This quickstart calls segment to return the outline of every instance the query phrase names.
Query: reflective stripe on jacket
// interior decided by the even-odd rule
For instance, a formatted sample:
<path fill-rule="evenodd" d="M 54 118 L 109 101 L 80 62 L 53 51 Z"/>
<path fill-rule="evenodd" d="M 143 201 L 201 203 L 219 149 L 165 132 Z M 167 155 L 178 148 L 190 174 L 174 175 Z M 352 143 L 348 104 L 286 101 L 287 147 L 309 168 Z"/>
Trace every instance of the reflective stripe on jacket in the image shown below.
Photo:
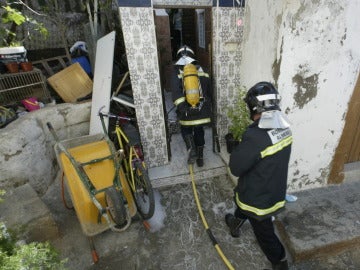
<path fill-rule="evenodd" d="M 190 126 L 205 125 L 211 122 L 211 103 L 212 89 L 211 80 L 208 73 L 204 72 L 200 66 L 197 66 L 198 70 L 198 74 L 201 86 L 202 94 L 202 103 L 197 112 L 186 115 L 187 114 L 182 114 L 177 110 L 178 114 L 179 124 L 185 126 Z M 178 108 L 180 104 L 184 104 L 188 109 L 190 106 L 187 102 L 185 96 L 182 79 L 182 66 L 174 66 L 171 82 L 172 99 L 174 104 Z"/>
<path fill-rule="evenodd" d="M 258 126 L 258 120 L 250 125 L 244 134 L 240 143 L 232 152 L 230 157 L 229 166 L 232 174 L 239 177 L 237 185 L 235 189 L 235 202 L 241 211 L 245 214 L 260 220 L 276 214 L 284 208 L 287 183 L 288 165 L 291 153 L 292 135 L 290 129 L 260 129 Z"/>
<path fill-rule="evenodd" d="M 179 123 L 184 126 L 192 126 L 203 125 L 211 122 L 211 119 L 209 118 L 202 118 L 204 119 L 191 120 L 185 121 L 187 120 L 180 120 Z"/>

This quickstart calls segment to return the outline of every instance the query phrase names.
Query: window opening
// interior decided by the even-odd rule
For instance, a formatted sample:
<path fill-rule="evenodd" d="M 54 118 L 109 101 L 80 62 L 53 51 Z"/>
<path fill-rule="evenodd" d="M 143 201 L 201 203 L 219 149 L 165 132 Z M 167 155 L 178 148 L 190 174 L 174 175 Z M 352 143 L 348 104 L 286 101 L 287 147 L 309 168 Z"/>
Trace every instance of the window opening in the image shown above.
<path fill-rule="evenodd" d="M 197 19 L 198 37 L 198 43 L 199 47 L 200 47 L 205 49 L 205 10 L 203 9 L 198 9 L 196 10 L 197 14 Z"/>

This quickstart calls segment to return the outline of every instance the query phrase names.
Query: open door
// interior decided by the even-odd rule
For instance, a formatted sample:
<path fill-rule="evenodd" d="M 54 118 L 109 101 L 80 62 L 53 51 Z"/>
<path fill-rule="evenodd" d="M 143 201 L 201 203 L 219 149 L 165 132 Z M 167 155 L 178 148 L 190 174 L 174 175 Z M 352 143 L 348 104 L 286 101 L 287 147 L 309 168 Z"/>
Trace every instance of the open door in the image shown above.
<path fill-rule="evenodd" d="M 211 8 L 200 9 L 180 8 L 174 9 L 154 9 L 156 35 L 157 41 L 159 61 L 161 83 L 163 98 L 165 121 L 167 125 L 167 140 L 169 152 L 169 161 L 171 158 L 171 138 L 172 134 L 181 132 L 177 122 L 175 110 L 171 97 L 170 80 L 174 64 L 176 60 L 176 52 L 178 48 L 183 45 L 187 45 L 193 49 L 198 63 L 211 75 L 211 41 L 212 31 L 211 27 L 212 23 Z M 177 19 L 180 13 L 181 21 L 181 32 L 174 29 L 175 16 Z"/>
<path fill-rule="evenodd" d="M 331 171 L 329 176 L 328 183 L 334 184 L 343 182 L 344 178 L 344 164 L 349 163 L 360 161 L 360 76 L 358 76 L 357 82 L 352 96 L 349 105 L 348 111 L 345 120 L 345 124 L 341 138 L 338 146 L 335 153 L 332 163 Z"/>

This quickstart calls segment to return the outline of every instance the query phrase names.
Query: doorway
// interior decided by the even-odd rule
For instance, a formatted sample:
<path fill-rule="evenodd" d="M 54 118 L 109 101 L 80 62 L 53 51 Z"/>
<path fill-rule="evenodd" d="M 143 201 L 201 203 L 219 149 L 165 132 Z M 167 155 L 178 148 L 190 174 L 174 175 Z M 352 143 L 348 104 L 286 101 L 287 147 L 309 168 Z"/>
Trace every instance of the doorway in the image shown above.
<path fill-rule="evenodd" d="M 177 60 L 176 52 L 182 45 L 186 45 L 193 49 L 197 61 L 210 76 L 212 75 L 211 68 L 212 63 L 211 58 L 211 45 L 212 39 L 211 37 L 212 31 L 211 27 L 212 23 L 211 8 L 180 8 L 158 9 L 154 9 L 154 17 L 156 33 L 158 55 L 161 85 L 166 129 L 167 133 L 168 159 L 170 162 L 171 158 L 172 141 L 171 138 L 174 134 L 180 133 L 180 128 L 177 121 L 176 110 L 173 104 L 171 94 L 171 80 L 174 64 Z"/>

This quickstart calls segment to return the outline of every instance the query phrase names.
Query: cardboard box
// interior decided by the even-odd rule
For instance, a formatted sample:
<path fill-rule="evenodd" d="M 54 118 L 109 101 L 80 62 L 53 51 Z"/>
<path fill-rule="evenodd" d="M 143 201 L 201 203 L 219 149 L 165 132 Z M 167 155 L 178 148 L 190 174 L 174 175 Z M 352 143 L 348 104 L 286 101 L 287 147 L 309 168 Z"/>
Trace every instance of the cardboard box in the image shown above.
<path fill-rule="evenodd" d="M 4 64 L 12 62 L 18 62 L 16 63 L 25 62 L 27 61 L 26 55 L 27 53 L 26 49 L 22 46 L 18 46 L 20 47 L 4 47 L 0 48 L 0 61 L 4 63 Z"/>

